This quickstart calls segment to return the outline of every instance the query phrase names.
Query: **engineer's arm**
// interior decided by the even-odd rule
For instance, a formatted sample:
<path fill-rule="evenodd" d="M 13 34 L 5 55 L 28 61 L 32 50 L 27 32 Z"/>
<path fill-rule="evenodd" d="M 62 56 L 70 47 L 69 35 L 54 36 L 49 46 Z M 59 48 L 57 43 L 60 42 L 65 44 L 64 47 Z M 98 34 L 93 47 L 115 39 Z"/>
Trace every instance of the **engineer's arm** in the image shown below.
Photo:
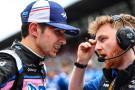
<path fill-rule="evenodd" d="M 89 61 L 92 56 L 93 55 L 96 42 L 95 40 L 91 40 L 91 38 L 88 42 L 84 42 L 79 45 L 77 55 L 77 61 L 76 62 L 80 64 L 86 65 Z M 85 68 L 79 68 L 75 66 L 72 72 L 69 84 L 69 90 L 83 90 L 83 78 L 84 76 Z"/>

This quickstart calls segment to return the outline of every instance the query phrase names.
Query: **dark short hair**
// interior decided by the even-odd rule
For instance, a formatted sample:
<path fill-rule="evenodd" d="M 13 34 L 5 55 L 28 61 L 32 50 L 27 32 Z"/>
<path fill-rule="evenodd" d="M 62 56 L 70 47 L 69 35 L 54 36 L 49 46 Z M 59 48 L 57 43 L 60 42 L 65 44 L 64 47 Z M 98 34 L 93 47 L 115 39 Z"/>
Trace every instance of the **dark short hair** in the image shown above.
<path fill-rule="evenodd" d="M 28 30 L 30 23 L 22 23 L 21 30 L 21 35 L 24 39 L 28 34 Z"/>
<path fill-rule="evenodd" d="M 29 26 L 31 22 L 26 22 L 28 23 L 22 23 L 21 30 L 21 35 L 24 39 L 29 33 L 28 32 Z M 38 23 L 38 24 L 41 28 L 42 32 L 44 32 L 44 28 L 49 25 L 45 24 L 46 23 Z"/>

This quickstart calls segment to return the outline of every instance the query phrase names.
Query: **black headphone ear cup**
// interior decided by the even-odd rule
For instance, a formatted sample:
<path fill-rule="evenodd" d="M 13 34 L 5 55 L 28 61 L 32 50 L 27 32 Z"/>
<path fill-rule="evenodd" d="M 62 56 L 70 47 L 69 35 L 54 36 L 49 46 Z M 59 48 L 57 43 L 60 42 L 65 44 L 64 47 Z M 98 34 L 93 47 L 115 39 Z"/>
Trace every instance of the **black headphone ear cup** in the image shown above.
<path fill-rule="evenodd" d="M 117 41 L 119 46 L 120 46 L 121 49 L 125 50 L 129 47 L 133 47 L 135 44 L 135 33 L 133 29 L 129 27 L 123 27 L 125 28 L 121 28 L 117 31 L 116 36 Z"/>

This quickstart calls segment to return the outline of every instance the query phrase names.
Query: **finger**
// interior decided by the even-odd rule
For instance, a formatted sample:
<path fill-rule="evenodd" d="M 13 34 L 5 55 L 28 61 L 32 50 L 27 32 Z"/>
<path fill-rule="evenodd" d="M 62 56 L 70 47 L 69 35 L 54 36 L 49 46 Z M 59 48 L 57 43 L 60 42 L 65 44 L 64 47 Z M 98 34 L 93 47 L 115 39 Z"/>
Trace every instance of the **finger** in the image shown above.
<path fill-rule="evenodd" d="M 91 46 L 92 45 L 88 42 L 85 42 L 81 44 L 82 49 L 90 48 Z"/>
<path fill-rule="evenodd" d="M 92 39 L 89 39 L 88 42 L 92 45 L 96 45 L 96 40 Z"/>

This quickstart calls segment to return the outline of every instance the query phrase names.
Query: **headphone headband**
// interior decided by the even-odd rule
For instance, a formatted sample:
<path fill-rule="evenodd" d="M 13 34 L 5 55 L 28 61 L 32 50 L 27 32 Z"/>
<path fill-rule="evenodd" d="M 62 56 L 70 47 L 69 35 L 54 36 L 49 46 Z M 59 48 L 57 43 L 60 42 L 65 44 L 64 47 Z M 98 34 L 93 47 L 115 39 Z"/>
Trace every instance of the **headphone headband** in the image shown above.
<path fill-rule="evenodd" d="M 123 26 L 122 28 L 118 29 L 117 33 L 116 34 L 116 38 L 119 45 L 123 50 L 125 50 L 130 47 L 131 49 L 134 45 L 135 47 L 135 31 L 133 27 L 130 23 L 131 22 L 126 21 L 121 15 L 113 15 L 112 18 L 113 22 L 120 21 L 122 22 Z M 125 26 L 124 23 L 124 22 L 128 24 L 129 24 L 129 26 Z"/>

